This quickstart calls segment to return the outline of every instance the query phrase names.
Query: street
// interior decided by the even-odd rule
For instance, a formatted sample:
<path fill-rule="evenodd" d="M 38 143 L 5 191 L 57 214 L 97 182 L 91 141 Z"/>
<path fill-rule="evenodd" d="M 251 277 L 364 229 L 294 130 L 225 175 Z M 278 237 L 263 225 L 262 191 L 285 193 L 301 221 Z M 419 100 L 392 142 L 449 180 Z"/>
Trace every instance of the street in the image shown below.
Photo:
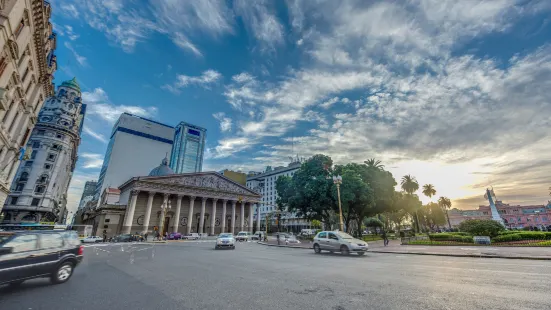
<path fill-rule="evenodd" d="M 15 289 L 0 287 L 0 304 L 3 309 L 239 309 L 478 309 L 551 309 L 551 301 L 548 294 L 551 281 L 551 261 L 519 260 L 511 259 L 443 257 L 368 253 L 362 257 L 352 255 L 347 257 L 336 254 L 315 254 L 310 250 L 269 247 L 251 243 L 238 243 L 236 250 L 214 250 L 213 242 L 177 242 L 157 245 L 92 245 L 85 248 L 85 259 L 68 283 L 60 285 L 50 285 L 47 279 L 32 280 Z"/>

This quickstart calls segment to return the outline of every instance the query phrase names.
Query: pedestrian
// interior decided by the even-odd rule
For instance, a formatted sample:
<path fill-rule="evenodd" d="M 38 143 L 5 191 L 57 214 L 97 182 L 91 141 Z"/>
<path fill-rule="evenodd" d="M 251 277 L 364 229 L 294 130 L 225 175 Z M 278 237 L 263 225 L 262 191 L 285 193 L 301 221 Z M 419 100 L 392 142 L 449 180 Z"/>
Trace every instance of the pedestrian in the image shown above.
<path fill-rule="evenodd" d="M 103 232 L 103 242 L 105 243 L 107 240 L 107 235 L 105 229 Z"/>
<path fill-rule="evenodd" d="M 148 239 L 148 232 L 145 232 L 144 237 L 145 241 L 149 240 Z"/>
<path fill-rule="evenodd" d="M 388 245 L 389 241 L 385 230 L 383 229 L 381 234 L 384 242 L 384 246 L 386 247 Z"/>

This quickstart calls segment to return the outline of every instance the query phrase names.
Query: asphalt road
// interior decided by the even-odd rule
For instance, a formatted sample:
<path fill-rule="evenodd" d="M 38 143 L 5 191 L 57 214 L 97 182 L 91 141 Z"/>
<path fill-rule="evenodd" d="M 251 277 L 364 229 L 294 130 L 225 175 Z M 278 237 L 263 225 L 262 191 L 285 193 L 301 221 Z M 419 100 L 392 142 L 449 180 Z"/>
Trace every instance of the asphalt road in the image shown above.
<path fill-rule="evenodd" d="M 424 309 L 551 309 L 549 290 L 551 286 L 551 261 L 541 261 L 442 257 L 369 253 L 362 257 L 355 256 L 345 257 L 335 254 L 315 254 L 309 250 L 266 247 L 252 243 L 239 244 L 236 250 L 214 251 L 212 243 L 179 243 L 164 245 L 142 245 L 133 247 L 116 245 L 86 248 L 85 259 L 68 283 L 51 286 L 46 279 L 27 281 L 19 288 L 0 287 L 0 309 L 126 309 L 240 309 Z"/>

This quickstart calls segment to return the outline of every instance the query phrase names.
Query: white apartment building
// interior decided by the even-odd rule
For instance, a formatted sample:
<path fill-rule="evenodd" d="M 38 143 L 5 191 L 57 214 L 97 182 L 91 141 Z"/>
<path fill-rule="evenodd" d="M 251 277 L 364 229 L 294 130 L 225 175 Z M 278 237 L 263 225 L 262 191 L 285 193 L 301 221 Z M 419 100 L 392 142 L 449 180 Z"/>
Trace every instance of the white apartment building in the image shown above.
<path fill-rule="evenodd" d="M 276 201 L 278 194 L 276 188 L 276 180 L 281 176 L 287 176 L 292 177 L 296 171 L 300 168 L 301 164 L 299 161 L 290 163 L 287 167 L 280 166 L 273 169 L 269 167 L 262 173 L 249 172 L 249 176 L 247 178 L 246 186 L 262 195 L 261 202 L 259 207 L 261 220 L 261 225 L 265 228 L 266 215 L 271 213 L 277 210 Z M 286 230 L 297 232 L 304 228 L 309 228 L 310 223 L 304 219 L 299 218 L 294 214 L 286 211 L 282 218 L 282 223 L 279 225 Z M 269 225 L 275 225 L 275 219 L 272 219 L 272 223 Z M 254 217 L 256 218 L 259 214 L 255 213 Z"/>
<path fill-rule="evenodd" d="M 3 223 L 40 222 L 49 222 L 64 223 L 68 214 L 66 209 L 68 187 L 76 164 L 78 148 L 86 109 L 86 105 L 82 103 L 80 87 L 75 78 L 71 80 L 63 82 L 59 87 L 56 95 L 48 98 L 40 112 L 38 121 L 27 144 L 27 149 L 32 149 L 31 155 L 20 166 L 12 184 L 10 193 L 4 207 L 5 216 Z"/>
<path fill-rule="evenodd" d="M 138 116 L 127 113 L 122 113 L 113 128 L 108 146 L 106 152 L 96 188 L 94 199 L 99 202 L 101 194 L 109 187 L 116 188 L 135 176 L 148 175 L 152 167 L 158 166 L 161 159 L 166 157 L 170 158 L 173 143 L 174 133 L 174 127 Z"/>
<path fill-rule="evenodd" d="M 20 158 L 31 132 L 37 121 L 37 117 L 45 98 L 52 96 L 54 92 L 52 81 L 56 66 L 56 57 L 54 53 L 56 46 L 56 36 L 49 21 L 51 14 L 51 7 L 48 2 L 41 0 L 1 0 L 0 5 L 0 171 L 0 212 L 6 200 L 12 182 L 20 164 Z"/>

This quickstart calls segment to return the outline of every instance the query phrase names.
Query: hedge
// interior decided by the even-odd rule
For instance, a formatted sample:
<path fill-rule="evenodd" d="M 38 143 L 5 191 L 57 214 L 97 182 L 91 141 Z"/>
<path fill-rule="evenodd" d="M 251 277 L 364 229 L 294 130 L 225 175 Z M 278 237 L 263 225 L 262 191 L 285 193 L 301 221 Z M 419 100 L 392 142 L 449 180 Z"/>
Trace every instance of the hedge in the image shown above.
<path fill-rule="evenodd" d="M 448 232 L 447 234 L 453 235 L 464 236 L 469 236 L 469 234 L 465 232 Z"/>
<path fill-rule="evenodd" d="M 491 240 L 494 242 L 508 242 L 512 241 L 531 240 L 551 240 L 551 232 L 518 232 L 520 233 L 513 234 L 501 235 L 496 237 Z"/>
<path fill-rule="evenodd" d="M 444 233 L 441 233 L 437 234 L 430 234 L 429 237 L 431 240 L 444 241 L 453 241 L 457 242 L 474 243 L 473 238 L 474 237 L 461 235 Z"/>

